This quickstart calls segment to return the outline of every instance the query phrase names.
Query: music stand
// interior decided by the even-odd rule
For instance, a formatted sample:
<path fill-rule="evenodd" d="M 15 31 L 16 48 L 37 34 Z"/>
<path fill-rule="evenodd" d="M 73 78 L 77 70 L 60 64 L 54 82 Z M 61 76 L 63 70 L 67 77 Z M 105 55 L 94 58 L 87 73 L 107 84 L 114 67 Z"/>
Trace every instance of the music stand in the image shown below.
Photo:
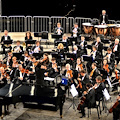
<path fill-rule="evenodd" d="M 28 44 L 35 44 L 36 40 L 26 40 L 25 43 Z"/>
<path fill-rule="evenodd" d="M 93 57 L 86 55 L 84 55 L 82 56 L 84 61 L 94 62 L 93 61 Z"/>
<path fill-rule="evenodd" d="M 12 44 L 13 40 L 5 40 L 4 39 L 3 44 L 8 44 L 6 45 Z"/>
<path fill-rule="evenodd" d="M 36 59 L 36 60 L 40 59 L 43 55 L 43 53 L 33 53 L 33 55 Z"/>
<path fill-rule="evenodd" d="M 54 34 L 50 34 L 53 36 L 51 37 L 57 39 L 62 38 L 62 35 Z"/>
<path fill-rule="evenodd" d="M 14 56 L 18 59 L 16 60 L 20 60 L 20 59 L 22 55 L 22 53 L 17 53 L 13 52 L 13 56 Z"/>
<path fill-rule="evenodd" d="M 72 53 L 66 53 L 67 58 L 76 58 L 76 54 Z"/>
<path fill-rule="evenodd" d="M 55 58 L 59 57 L 58 56 L 58 52 L 53 52 L 52 54 L 51 52 L 52 58 L 54 57 Z"/>
<path fill-rule="evenodd" d="M 55 44 L 55 46 L 58 46 L 59 43 L 62 43 L 65 49 L 66 47 L 66 43 L 68 42 L 56 41 Z"/>
<path fill-rule="evenodd" d="M 41 32 L 37 33 L 39 32 L 35 33 L 34 32 L 34 37 L 38 37 L 38 41 L 40 36 L 41 37 L 42 37 L 42 33 Z"/>

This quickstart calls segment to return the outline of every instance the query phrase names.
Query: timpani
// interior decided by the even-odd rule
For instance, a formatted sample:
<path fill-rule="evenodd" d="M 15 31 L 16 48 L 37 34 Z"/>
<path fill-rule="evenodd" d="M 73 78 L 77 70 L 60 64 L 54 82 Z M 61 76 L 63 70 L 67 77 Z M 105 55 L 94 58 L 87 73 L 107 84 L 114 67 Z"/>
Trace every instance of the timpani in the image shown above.
<path fill-rule="evenodd" d="M 83 27 L 85 33 L 88 34 L 92 33 L 93 27 L 94 26 L 90 23 L 82 23 Z"/>

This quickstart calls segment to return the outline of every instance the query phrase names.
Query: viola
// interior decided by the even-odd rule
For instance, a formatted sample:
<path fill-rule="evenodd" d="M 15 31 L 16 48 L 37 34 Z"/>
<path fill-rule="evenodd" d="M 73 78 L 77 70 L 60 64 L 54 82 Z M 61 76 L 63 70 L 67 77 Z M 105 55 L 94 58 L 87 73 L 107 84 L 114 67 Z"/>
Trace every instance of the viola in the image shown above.
<path fill-rule="evenodd" d="M 119 104 L 118 99 L 114 104 L 109 110 L 109 113 L 112 113 L 114 108 L 116 108 Z"/>
<path fill-rule="evenodd" d="M 103 65 L 103 69 L 105 69 L 109 74 L 109 65 L 107 64 L 105 65 Z"/>
<path fill-rule="evenodd" d="M 25 73 L 28 74 L 29 70 L 28 69 L 24 69 L 24 67 L 21 71 L 20 69 L 21 73 Z"/>

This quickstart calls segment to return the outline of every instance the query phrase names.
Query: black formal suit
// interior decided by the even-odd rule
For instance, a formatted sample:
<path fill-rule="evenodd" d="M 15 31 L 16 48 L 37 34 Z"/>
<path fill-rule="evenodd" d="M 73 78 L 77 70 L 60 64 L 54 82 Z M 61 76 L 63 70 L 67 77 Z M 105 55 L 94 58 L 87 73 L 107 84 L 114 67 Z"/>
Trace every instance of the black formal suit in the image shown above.
<path fill-rule="evenodd" d="M 35 51 L 34 50 L 37 46 L 36 45 L 32 47 L 31 50 L 31 51 Z M 43 51 L 43 47 L 41 46 L 39 46 L 40 50 L 40 51 L 38 52 Z"/>
<path fill-rule="evenodd" d="M 86 73 L 85 77 L 81 77 L 82 89 L 83 92 L 87 90 L 86 85 L 88 83 L 90 83 L 89 77 Z M 82 78 L 83 78 L 83 79 L 82 80 Z"/>
<path fill-rule="evenodd" d="M 100 15 L 99 19 L 100 25 L 103 21 L 103 15 Z M 108 23 L 108 15 L 105 15 L 105 16 L 104 20 L 107 25 Z"/>
<path fill-rule="evenodd" d="M 95 90 L 95 93 L 96 101 L 99 101 L 103 96 L 103 92 L 102 92 L 105 88 L 105 84 L 103 82 L 101 83 L 100 84 Z"/>
<path fill-rule="evenodd" d="M 20 49 L 19 53 L 23 53 L 23 48 L 24 47 L 20 46 L 19 45 Z M 14 50 L 18 47 L 16 46 L 14 46 L 13 51 L 16 51 Z"/>
<path fill-rule="evenodd" d="M 1 38 L 1 42 L 3 42 L 5 40 L 5 36 L 2 36 Z M 11 40 L 11 37 L 9 36 L 7 36 L 7 40 Z"/>
<path fill-rule="evenodd" d="M 96 105 L 95 96 L 95 90 L 93 89 L 91 89 L 88 93 L 86 96 L 85 94 L 86 98 L 85 102 L 81 105 L 80 104 L 80 109 L 83 116 L 85 115 L 85 107 L 91 108 L 95 106 Z"/>
<path fill-rule="evenodd" d="M 85 55 L 87 55 L 87 42 L 86 41 L 82 42 L 83 41 L 79 42 L 78 46 L 77 44 L 79 51 L 80 49 L 80 56 Z M 82 43 L 83 45 L 84 46 L 81 45 Z"/>
<path fill-rule="evenodd" d="M 81 32 L 80 28 L 78 26 L 77 31 L 77 36 L 78 38 Z M 71 31 L 72 35 L 73 37 L 73 32 L 74 28 L 73 26 Z"/>
<path fill-rule="evenodd" d="M 103 50 L 103 43 L 102 42 L 99 42 L 98 45 L 96 41 L 95 41 L 92 43 L 92 46 L 95 45 L 97 46 L 97 51 L 99 51 L 101 54 L 102 55 L 102 50 Z M 97 45 L 96 44 L 97 44 Z"/>
<path fill-rule="evenodd" d="M 65 34 L 64 33 L 64 30 L 61 26 L 60 28 L 56 27 L 54 30 L 54 34 L 58 34 L 57 30 L 60 29 L 61 32 L 62 30 L 61 35 Z"/>

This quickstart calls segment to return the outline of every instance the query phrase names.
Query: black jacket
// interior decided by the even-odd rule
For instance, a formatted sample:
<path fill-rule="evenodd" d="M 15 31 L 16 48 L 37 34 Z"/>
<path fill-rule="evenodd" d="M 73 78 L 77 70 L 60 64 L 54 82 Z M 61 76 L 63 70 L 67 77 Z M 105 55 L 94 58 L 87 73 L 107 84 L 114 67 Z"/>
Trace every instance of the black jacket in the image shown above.
<path fill-rule="evenodd" d="M 57 26 L 54 30 L 54 34 L 58 34 L 57 29 L 59 29 Z M 62 31 L 61 35 L 65 34 L 64 33 L 64 30 L 61 26 L 60 29 Z"/>
<path fill-rule="evenodd" d="M 102 23 L 103 19 L 103 15 L 100 15 L 99 19 L 100 25 Z M 105 22 L 107 25 L 108 21 L 108 15 L 105 15 Z"/>
<path fill-rule="evenodd" d="M 2 36 L 1 38 L 1 42 L 3 42 L 5 40 L 5 36 Z M 11 37 L 9 36 L 7 36 L 7 40 L 11 40 Z"/>

